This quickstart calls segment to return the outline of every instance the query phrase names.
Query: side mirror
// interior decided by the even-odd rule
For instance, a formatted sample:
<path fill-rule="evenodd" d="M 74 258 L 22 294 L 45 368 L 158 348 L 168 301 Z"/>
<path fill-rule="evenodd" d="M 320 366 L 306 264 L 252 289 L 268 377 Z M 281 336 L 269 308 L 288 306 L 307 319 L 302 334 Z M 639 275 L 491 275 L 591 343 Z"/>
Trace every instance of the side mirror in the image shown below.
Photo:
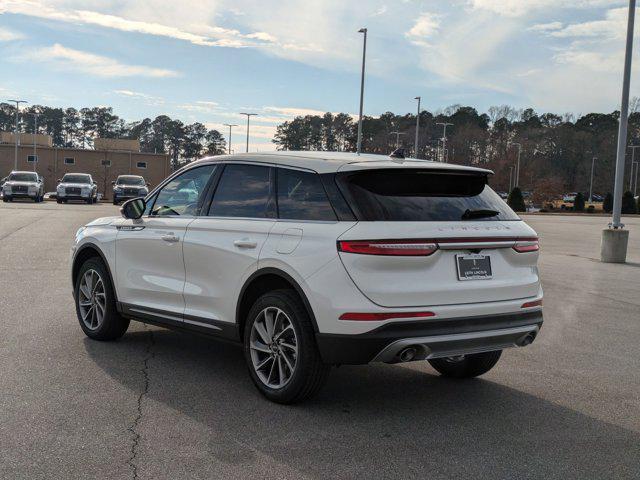
<path fill-rule="evenodd" d="M 57 179 L 57 183 L 61 183 L 63 181 L 61 179 Z"/>
<path fill-rule="evenodd" d="M 150 183 L 146 182 L 148 183 L 145 183 L 145 186 L 150 187 Z"/>
<path fill-rule="evenodd" d="M 111 181 L 111 185 L 115 185 L 117 183 L 115 181 Z"/>
<path fill-rule="evenodd" d="M 146 207 L 146 203 L 142 197 L 129 200 L 124 203 L 120 211 L 123 217 L 127 219 L 137 219 L 141 218 L 143 214 Z"/>
<path fill-rule="evenodd" d="M 97 182 L 95 181 L 92 182 L 93 185 L 97 185 Z"/>

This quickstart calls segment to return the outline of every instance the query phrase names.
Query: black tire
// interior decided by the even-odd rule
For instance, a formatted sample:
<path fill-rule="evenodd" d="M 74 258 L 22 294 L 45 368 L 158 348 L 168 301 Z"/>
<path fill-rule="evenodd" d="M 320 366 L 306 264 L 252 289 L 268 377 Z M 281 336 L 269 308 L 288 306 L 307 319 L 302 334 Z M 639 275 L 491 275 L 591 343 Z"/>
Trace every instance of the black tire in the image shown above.
<path fill-rule="evenodd" d="M 497 363 L 501 355 L 502 350 L 466 355 L 460 359 L 455 359 L 457 357 L 432 359 L 428 361 L 434 369 L 444 376 L 454 378 L 470 378 L 479 376 L 491 370 Z"/>
<path fill-rule="evenodd" d="M 114 292 L 110 277 L 102 260 L 97 257 L 91 257 L 84 262 L 79 271 L 74 287 L 74 292 L 76 311 L 81 328 L 88 337 L 95 340 L 106 341 L 114 340 L 119 338 L 127 331 L 130 321 L 120 316 L 117 311 Z M 102 324 L 95 329 L 91 329 L 86 325 L 82 319 L 79 302 L 80 296 L 80 287 L 81 281 L 84 275 L 88 270 L 93 270 L 98 273 L 104 285 L 105 301 L 105 312 Z"/>
<path fill-rule="evenodd" d="M 56 202 L 59 204 L 62 204 L 62 200 L 58 198 L 57 200 L 56 198 Z"/>
<path fill-rule="evenodd" d="M 118 205 L 119 203 L 118 199 L 115 196 L 113 199 L 113 205 Z"/>
<path fill-rule="evenodd" d="M 93 202 L 91 197 L 87 199 L 86 202 L 88 204 L 92 204 Z"/>
<path fill-rule="evenodd" d="M 327 381 L 331 366 L 323 363 L 316 344 L 312 322 L 306 309 L 299 297 L 293 290 L 282 289 L 269 292 L 259 297 L 248 313 L 244 327 L 244 349 L 245 357 L 251 378 L 258 389 L 265 397 L 274 402 L 284 404 L 290 404 L 300 402 L 317 394 L 322 387 Z M 258 316 L 267 307 L 274 307 L 283 311 L 289 318 L 294 329 L 297 339 L 298 352 L 294 371 L 289 381 L 282 388 L 272 388 L 265 384 L 258 376 L 254 367 L 251 355 L 250 342 L 252 327 Z"/>
<path fill-rule="evenodd" d="M 9 200 L 7 197 L 3 197 L 3 202 L 7 203 Z"/>

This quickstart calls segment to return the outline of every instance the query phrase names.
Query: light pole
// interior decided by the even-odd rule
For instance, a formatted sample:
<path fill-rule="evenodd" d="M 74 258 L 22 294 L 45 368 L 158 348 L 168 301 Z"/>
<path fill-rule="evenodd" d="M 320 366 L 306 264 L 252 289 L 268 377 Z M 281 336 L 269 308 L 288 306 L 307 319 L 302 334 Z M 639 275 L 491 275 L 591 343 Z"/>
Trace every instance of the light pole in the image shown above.
<path fill-rule="evenodd" d="M 510 171 L 509 186 L 509 194 L 512 190 L 513 176 L 513 171 L 514 167 L 512 166 L 509 167 Z"/>
<path fill-rule="evenodd" d="M 361 152 L 362 142 L 362 131 L 363 109 L 364 82 L 365 78 L 365 70 L 366 50 L 367 32 L 367 28 L 361 28 L 357 33 L 363 33 L 363 53 L 362 60 L 361 83 L 360 93 L 359 116 L 358 124 L 357 145 L 357 152 L 358 156 Z"/>
<path fill-rule="evenodd" d="M 627 28 L 626 45 L 620 115 L 617 150 L 614 191 L 614 199 L 612 221 L 602 233 L 601 252 L 601 261 L 612 263 L 624 263 L 626 259 L 629 231 L 624 230 L 624 226 L 621 222 L 621 214 L 625 159 L 627 137 L 629 94 L 631 71 L 636 0 L 629 0 L 628 23 Z"/>
<path fill-rule="evenodd" d="M 631 149 L 632 151 L 631 170 L 630 175 L 629 190 L 630 192 L 633 188 L 633 181 L 634 177 L 633 173 L 634 171 L 635 157 L 635 150 L 640 147 L 640 146 L 636 145 L 631 145 L 631 146 L 626 147 Z"/>
<path fill-rule="evenodd" d="M 436 125 L 442 125 L 443 127 L 443 135 L 442 142 L 443 140 L 442 153 L 442 160 L 441 160 L 444 164 L 445 160 L 446 144 L 446 132 L 447 126 L 453 126 L 453 123 L 443 122 L 437 122 Z"/>
<path fill-rule="evenodd" d="M 591 171 L 590 178 L 589 200 L 590 204 L 593 200 L 592 201 L 593 187 L 593 182 L 594 170 L 595 160 L 598 158 L 594 156 L 592 159 Z"/>
<path fill-rule="evenodd" d="M 417 105 L 416 128 L 414 147 L 415 151 L 415 158 L 419 158 L 419 138 L 420 116 L 420 108 L 421 98 L 422 97 L 418 96 L 413 99 L 418 100 Z"/>
<path fill-rule="evenodd" d="M 231 154 L 231 143 L 232 127 L 237 126 L 239 126 L 236 124 L 222 124 L 229 127 L 229 131 L 228 150 L 228 154 Z"/>
<path fill-rule="evenodd" d="M 405 133 L 397 131 L 392 131 L 394 132 L 390 132 L 389 135 L 396 135 L 396 149 L 400 148 L 399 147 L 399 139 L 400 135 L 405 135 Z"/>
<path fill-rule="evenodd" d="M 521 151 L 522 147 L 521 143 L 513 142 L 510 144 L 518 147 L 518 153 L 516 166 L 515 173 L 515 181 L 514 188 L 519 186 L 520 165 Z"/>
<path fill-rule="evenodd" d="M 33 169 L 36 171 L 36 166 L 38 158 L 37 157 L 37 153 L 36 140 L 37 130 L 38 118 L 40 114 L 41 113 L 39 113 L 35 112 L 30 114 L 34 117 L 33 143 L 34 159 Z"/>
<path fill-rule="evenodd" d="M 18 166 L 18 152 L 19 138 L 18 134 L 19 112 L 19 107 L 20 103 L 28 103 L 27 101 L 21 100 L 13 100 L 7 100 L 10 102 L 15 102 L 16 106 L 15 120 L 14 141 L 15 146 L 14 165 L 14 170 L 17 170 Z"/>
<path fill-rule="evenodd" d="M 249 131 L 250 123 L 250 119 L 251 118 L 249 117 L 259 115 L 255 113 L 241 113 L 239 114 L 247 116 L 247 125 L 246 144 L 246 151 L 248 154 L 249 150 Z"/>

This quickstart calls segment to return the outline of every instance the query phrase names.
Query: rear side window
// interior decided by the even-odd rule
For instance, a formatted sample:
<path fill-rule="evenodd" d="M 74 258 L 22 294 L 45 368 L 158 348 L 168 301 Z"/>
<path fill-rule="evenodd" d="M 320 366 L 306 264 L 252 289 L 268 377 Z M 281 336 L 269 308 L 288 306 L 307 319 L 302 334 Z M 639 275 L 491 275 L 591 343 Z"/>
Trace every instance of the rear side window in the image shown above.
<path fill-rule="evenodd" d="M 337 179 L 342 190 L 354 206 L 362 220 L 371 221 L 472 221 L 520 220 L 511 209 L 487 184 L 487 180 L 485 175 L 427 170 L 423 169 L 387 169 L 338 174 Z"/>
<path fill-rule="evenodd" d="M 208 216 L 258 218 L 272 218 L 274 207 L 270 201 L 270 168 L 261 166 L 237 164 L 226 165 L 215 192 Z"/>
<path fill-rule="evenodd" d="M 328 199 L 319 175 L 315 173 L 284 169 L 277 169 L 277 195 L 279 218 L 283 219 L 325 221 L 336 221 L 336 216 Z"/>

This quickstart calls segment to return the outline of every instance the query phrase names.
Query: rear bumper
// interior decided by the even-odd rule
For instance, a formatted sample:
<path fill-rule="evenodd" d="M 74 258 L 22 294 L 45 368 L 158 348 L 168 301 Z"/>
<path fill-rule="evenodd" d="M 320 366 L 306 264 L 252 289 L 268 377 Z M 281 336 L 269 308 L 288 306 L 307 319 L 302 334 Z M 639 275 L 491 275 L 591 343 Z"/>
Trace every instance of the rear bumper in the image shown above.
<path fill-rule="evenodd" d="M 476 353 L 526 345 L 534 339 L 543 324 L 542 310 L 524 312 L 457 318 L 437 319 L 409 322 L 397 322 L 389 323 L 367 333 L 354 335 L 328 334 L 317 333 L 316 337 L 321 356 L 325 363 L 334 364 L 365 364 L 371 362 L 381 362 L 394 363 L 400 361 L 399 353 L 410 347 L 416 350 L 412 360 L 435 358 Z"/>

